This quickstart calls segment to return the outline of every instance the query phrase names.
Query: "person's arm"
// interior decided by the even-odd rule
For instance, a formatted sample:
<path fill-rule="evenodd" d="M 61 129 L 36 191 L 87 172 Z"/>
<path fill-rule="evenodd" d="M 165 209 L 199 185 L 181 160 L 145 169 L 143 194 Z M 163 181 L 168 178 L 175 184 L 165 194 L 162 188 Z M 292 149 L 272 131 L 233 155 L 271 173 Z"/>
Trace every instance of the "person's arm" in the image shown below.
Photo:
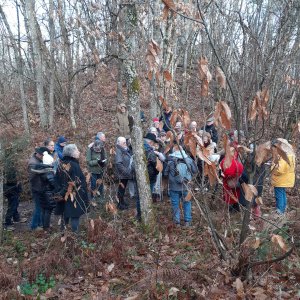
<path fill-rule="evenodd" d="M 90 167 L 97 166 L 98 164 L 98 160 L 96 159 L 92 159 L 92 152 L 93 150 L 89 148 L 88 148 L 86 156 L 86 161 L 89 167 L 90 165 Z"/>

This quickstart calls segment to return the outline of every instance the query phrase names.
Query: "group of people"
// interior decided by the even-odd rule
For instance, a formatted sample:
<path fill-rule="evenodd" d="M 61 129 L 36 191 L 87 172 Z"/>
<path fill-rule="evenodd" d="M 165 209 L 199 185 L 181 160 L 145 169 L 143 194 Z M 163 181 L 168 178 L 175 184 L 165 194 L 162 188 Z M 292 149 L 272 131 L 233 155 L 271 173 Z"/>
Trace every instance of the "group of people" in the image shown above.
<path fill-rule="evenodd" d="M 135 162 L 130 140 L 130 133 L 127 109 L 126 105 L 122 104 L 118 113 L 116 125 L 119 135 L 116 141 L 114 158 L 109 157 L 105 144 L 106 138 L 104 132 L 98 132 L 93 142 L 88 145 L 86 153 L 86 162 L 90 175 L 90 186 L 89 188 L 79 163 L 80 152 L 75 144 L 68 144 L 66 138 L 60 135 L 55 143 L 50 137 L 45 141 L 43 146 L 36 148 L 28 163 L 29 179 L 34 207 L 31 224 L 32 231 L 39 228 L 49 229 L 53 212 L 60 217 L 60 224 L 62 231 L 68 223 L 74 232 L 78 231 L 81 216 L 87 212 L 92 199 L 104 204 L 104 181 L 109 159 L 113 161 L 114 170 L 118 179 L 117 196 L 118 201 L 117 208 L 125 211 L 129 206 L 125 196 L 125 191 L 128 186 L 130 196 L 135 199 L 137 213 L 136 218 L 141 221 L 141 211 L 140 200 L 136 181 Z M 191 226 L 192 218 L 191 200 L 188 193 L 191 188 L 192 179 L 198 175 L 203 176 L 203 162 L 198 158 L 193 156 L 184 143 L 184 137 L 187 132 L 193 132 L 199 145 L 207 149 L 207 158 L 219 166 L 220 174 L 223 179 L 223 197 L 231 212 L 237 212 L 240 206 L 245 204 L 245 194 L 241 187 L 242 183 L 249 183 L 249 174 L 254 170 L 254 183 L 258 188 L 258 196 L 262 195 L 263 181 L 266 171 L 264 164 L 260 167 L 254 167 L 253 152 L 242 158 L 238 151 L 239 139 L 243 138 L 243 131 L 234 131 L 230 136 L 230 143 L 231 159 L 228 164 L 222 152 L 217 150 L 218 138 L 218 133 L 214 125 L 214 118 L 211 114 L 208 118 L 204 127 L 198 129 L 196 121 L 192 121 L 188 130 L 182 126 L 182 122 L 176 122 L 173 131 L 170 121 L 172 110 L 164 110 L 161 118 L 153 118 L 152 123 L 144 136 L 144 151 L 146 156 L 149 185 L 154 201 L 162 200 L 163 182 L 167 182 L 167 193 L 171 201 L 174 225 L 179 226 Z M 277 212 L 283 215 L 287 204 L 285 188 L 293 186 L 295 181 L 295 159 L 294 155 L 288 155 L 289 163 L 280 157 L 278 163 L 272 166 L 271 173 L 275 193 Z M 6 182 L 4 186 L 4 193 L 8 200 L 8 207 L 4 225 L 9 226 L 20 220 L 18 210 L 19 196 L 22 190 L 21 184 L 17 180 L 16 172 L 13 164 L 9 164 L 9 172 L 6 172 Z M 254 214 L 260 216 L 259 205 L 254 200 L 252 204 Z M 166 134 L 170 130 L 176 134 L 171 146 Z M 183 216 L 181 216 L 181 205 L 183 209 Z"/>

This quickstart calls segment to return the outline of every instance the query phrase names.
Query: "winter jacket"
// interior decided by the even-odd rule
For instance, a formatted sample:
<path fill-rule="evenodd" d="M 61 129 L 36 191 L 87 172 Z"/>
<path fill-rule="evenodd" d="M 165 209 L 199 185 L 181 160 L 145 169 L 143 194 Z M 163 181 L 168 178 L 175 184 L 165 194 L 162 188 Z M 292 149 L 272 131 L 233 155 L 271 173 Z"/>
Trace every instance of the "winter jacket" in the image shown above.
<path fill-rule="evenodd" d="M 59 143 L 56 143 L 54 149 L 56 153 L 57 154 L 59 159 L 63 159 L 63 150 L 64 146 L 63 148 Z"/>
<path fill-rule="evenodd" d="M 206 132 L 210 133 L 212 141 L 217 144 L 218 144 L 218 133 L 214 125 L 215 124 L 210 124 L 212 125 L 205 125 L 204 127 L 200 128 Z"/>
<path fill-rule="evenodd" d="M 21 183 L 19 183 L 17 178 L 17 174 L 13 161 L 9 160 L 5 160 L 4 165 L 5 182 L 3 185 L 3 191 L 4 195 L 8 200 L 12 197 L 17 196 L 22 192 L 22 187 Z"/>
<path fill-rule="evenodd" d="M 293 187 L 295 183 L 295 156 L 290 154 L 288 157 L 290 164 L 290 165 L 284 160 L 280 157 L 278 164 L 272 166 L 271 184 L 275 187 Z"/>
<path fill-rule="evenodd" d="M 30 159 L 29 158 L 28 167 L 29 179 L 31 187 L 32 192 L 40 192 L 44 191 L 44 185 L 41 178 L 40 174 L 37 173 L 32 171 L 33 169 L 37 169 L 38 167 L 42 165 L 42 161 L 38 159 L 34 153 Z"/>
<path fill-rule="evenodd" d="M 180 183 L 175 179 L 178 175 L 176 165 L 176 164 L 179 158 L 180 159 L 187 163 L 187 166 L 188 170 L 192 172 L 192 175 L 196 174 L 198 170 L 197 171 L 197 166 L 193 159 L 186 154 L 184 150 L 180 151 L 176 151 L 169 155 L 167 165 L 165 170 L 164 173 L 165 176 L 168 176 L 169 182 L 169 190 L 174 191 L 187 191 L 188 189 L 187 182 L 181 183 Z"/>
<path fill-rule="evenodd" d="M 130 130 L 129 125 L 128 114 L 127 109 L 125 113 L 118 112 L 117 115 L 117 121 L 116 126 L 118 130 L 118 134 L 123 137 L 128 138 L 130 137 Z"/>
<path fill-rule="evenodd" d="M 80 167 L 78 160 L 72 157 L 66 156 L 60 162 L 57 171 L 55 175 L 55 180 L 57 187 L 57 192 L 63 197 L 63 201 L 58 202 L 56 207 L 55 214 L 59 215 L 63 215 L 68 218 L 77 218 L 87 212 L 88 202 L 88 196 L 86 180 L 84 175 Z M 72 196 L 68 193 L 68 189 L 70 182 L 76 185 L 71 188 Z"/>
<path fill-rule="evenodd" d="M 147 162 L 147 166 L 149 178 L 150 183 L 155 183 L 159 172 L 156 168 L 157 162 L 157 157 L 152 148 L 152 147 L 145 142 L 144 143 L 145 154 L 146 156 Z"/>
<path fill-rule="evenodd" d="M 159 121 L 163 121 L 164 125 L 163 126 L 163 130 L 166 132 L 170 131 L 170 130 L 172 127 L 170 123 L 171 115 L 172 115 L 172 111 L 171 111 L 168 113 L 164 111 L 162 116 L 160 117 Z"/>
<path fill-rule="evenodd" d="M 102 161 L 107 159 L 107 157 L 106 152 L 104 147 L 102 147 L 101 152 L 95 152 L 93 149 L 93 147 L 88 147 L 86 157 L 86 161 L 88 168 L 89 172 L 93 174 L 98 174 L 103 176 L 104 171 L 107 163 L 107 161 L 102 162 Z M 98 164 L 98 160 L 101 160 L 100 164 L 99 162 Z"/>
<path fill-rule="evenodd" d="M 40 176 L 43 187 L 42 196 L 40 199 L 40 202 L 41 208 L 51 210 L 56 207 L 56 202 L 54 199 L 54 194 L 56 186 L 55 183 L 54 171 L 54 167 L 49 165 L 39 164 L 33 170 L 32 168 L 32 172 L 38 174 L 38 176 Z"/>
<path fill-rule="evenodd" d="M 243 172 L 244 167 L 243 166 L 237 159 L 233 158 L 230 166 L 227 168 L 224 167 L 225 158 L 220 162 L 220 167 L 224 175 L 223 184 L 223 193 L 224 201 L 229 204 L 232 204 L 237 203 L 240 197 L 240 191 L 239 180 Z M 236 187 L 232 187 L 232 182 L 236 183 Z M 231 182 L 231 184 L 228 183 Z"/>
<path fill-rule="evenodd" d="M 125 149 L 118 145 L 116 146 L 115 163 L 116 174 L 119 180 L 120 179 L 133 179 L 133 172 L 134 174 L 133 168 L 129 165 L 132 161 L 132 156 L 129 150 L 130 149 Z"/>

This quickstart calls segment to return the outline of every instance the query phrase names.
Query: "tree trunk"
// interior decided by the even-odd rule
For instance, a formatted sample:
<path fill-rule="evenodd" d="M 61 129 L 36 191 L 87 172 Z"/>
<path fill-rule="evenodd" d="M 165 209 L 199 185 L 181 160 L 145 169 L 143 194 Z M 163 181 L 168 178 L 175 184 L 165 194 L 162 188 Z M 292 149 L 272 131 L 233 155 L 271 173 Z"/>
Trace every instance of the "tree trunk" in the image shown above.
<path fill-rule="evenodd" d="M 23 75 L 23 64 L 21 54 L 21 47 L 16 44 L 14 37 L 4 12 L 1 5 L 0 6 L 0 14 L 7 30 L 9 35 L 10 40 L 13 47 L 15 58 L 17 64 L 18 84 L 19 82 L 20 94 L 22 111 L 24 127 L 26 134 L 29 134 L 29 125 L 27 113 L 27 108 L 25 92 L 24 88 Z M 20 44 L 20 40 L 19 38 L 19 42 Z"/>
<path fill-rule="evenodd" d="M 135 4 L 126 4 L 126 20 L 125 24 L 126 30 L 126 48 L 127 52 L 124 61 L 125 80 L 127 87 L 127 93 L 129 108 L 129 113 L 130 123 L 132 123 L 131 130 L 131 139 L 135 164 L 135 170 L 136 174 L 139 197 L 141 204 L 142 219 L 144 223 L 152 226 L 154 223 L 154 218 L 152 206 L 152 202 L 146 161 L 143 144 L 143 136 L 140 117 L 140 98 L 139 100 L 140 83 L 137 74 L 133 58 L 136 42 L 137 21 L 138 19 Z"/>
<path fill-rule="evenodd" d="M 39 41 L 38 29 L 37 27 L 38 25 L 35 12 L 35 0 L 26 0 L 25 3 L 26 10 L 28 14 L 30 32 L 31 32 L 34 56 L 36 72 L 36 82 L 37 100 L 40 116 L 41 124 L 43 127 L 47 126 L 47 117 L 45 109 L 44 91 L 43 68 L 43 62 L 42 47 L 40 39 Z"/>
<path fill-rule="evenodd" d="M 0 140 L 0 244 L 2 243 L 3 227 L 3 222 L 4 204 L 3 185 L 3 156 L 2 147 L 2 143 Z M 1 10 L 1 6 L 0 8 Z"/>

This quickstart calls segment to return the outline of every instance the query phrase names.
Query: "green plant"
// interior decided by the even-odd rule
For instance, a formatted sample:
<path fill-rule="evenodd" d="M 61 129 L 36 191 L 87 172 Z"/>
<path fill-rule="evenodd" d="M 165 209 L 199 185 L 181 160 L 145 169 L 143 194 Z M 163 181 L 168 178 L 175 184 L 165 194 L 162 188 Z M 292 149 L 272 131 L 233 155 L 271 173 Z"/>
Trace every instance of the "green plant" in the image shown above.
<path fill-rule="evenodd" d="M 87 243 L 86 241 L 82 240 L 81 243 L 81 248 L 91 250 L 95 250 L 95 243 Z"/>
<path fill-rule="evenodd" d="M 24 295 L 30 295 L 32 296 L 38 294 L 42 294 L 44 293 L 49 289 L 54 287 L 56 283 L 52 275 L 47 281 L 47 279 L 43 274 L 39 274 L 36 279 L 35 282 L 32 283 L 26 282 L 20 286 L 21 293 Z"/>
<path fill-rule="evenodd" d="M 26 248 L 22 241 L 17 240 L 14 247 L 16 252 L 20 255 L 24 255 Z"/>

